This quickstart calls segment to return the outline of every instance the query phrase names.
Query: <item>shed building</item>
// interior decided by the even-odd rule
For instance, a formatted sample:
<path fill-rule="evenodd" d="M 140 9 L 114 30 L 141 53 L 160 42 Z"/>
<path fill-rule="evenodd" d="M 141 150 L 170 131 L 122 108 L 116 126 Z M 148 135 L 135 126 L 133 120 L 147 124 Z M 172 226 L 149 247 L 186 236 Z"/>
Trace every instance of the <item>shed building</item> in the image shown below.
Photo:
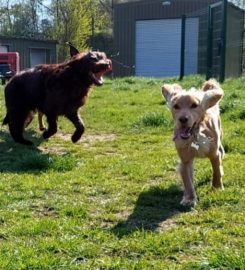
<path fill-rule="evenodd" d="M 23 38 L 9 37 L 0 36 L 0 52 L 18 52 L 20 56 L 20 69 L 24 69 L 27 68 L 32 67 L 38 64 L 42 64 L 57 63 L 57 52 L 56 48 L 57 42 L 50 40 L 39 40 Z"/>

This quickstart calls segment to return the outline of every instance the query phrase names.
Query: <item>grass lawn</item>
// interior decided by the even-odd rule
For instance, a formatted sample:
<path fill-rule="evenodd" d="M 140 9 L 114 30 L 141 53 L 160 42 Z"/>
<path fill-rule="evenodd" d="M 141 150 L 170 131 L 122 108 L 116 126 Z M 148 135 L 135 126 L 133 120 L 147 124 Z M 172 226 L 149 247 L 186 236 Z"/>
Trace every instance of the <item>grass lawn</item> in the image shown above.
<path fill-rule="evenodd" d="M 172 140 L 172 123 L 170 113 L 163 101 L 160 88 L 163 82 L 174 82 L 174 79 L 130 78 L 107 80 L 103 87 L 94 89 L 87 104 L 82 108 L 81 113 L 87 129 L 81 141 L 75 144 L 70 141 L 70 136 L 74 130 L 72 124 L 64 118 L 59 119 L 59 132 L 47 141 L 43 140 L 37 126 L 37 117 L 24 134 L 35 142 L 35 147 L 26 147 L 14 143 L 6 127 L 1 127 L 0 134 L 0 269 L 8 270 L 35 269 L 55 269 L 59 270 L 88 269 L 203 269 L 245 269 L 245 194 L 244 189 L 245 169 L 245 79 L 227 80 L 223 85 L 225 96 L 221 103 L 224 138 L 223 142 L 226 153 L 224 161 L 224 191 L 212 191 L 210 187 L 211 167 L 208 160 L 197 160 L 195 166 L 195 184 L 199 198 L 197 206 L 193 209 L 185 209 L 179 205 L 182 195 L 181 185 L 176 174 L 178 159 Z M 203 82 L 203 77 L 193 76 L 184 79 L 182 83 L 185 87 L 200 86 Z M 0 120 L 5 113 L 3 89 L 0 85 Z"/>

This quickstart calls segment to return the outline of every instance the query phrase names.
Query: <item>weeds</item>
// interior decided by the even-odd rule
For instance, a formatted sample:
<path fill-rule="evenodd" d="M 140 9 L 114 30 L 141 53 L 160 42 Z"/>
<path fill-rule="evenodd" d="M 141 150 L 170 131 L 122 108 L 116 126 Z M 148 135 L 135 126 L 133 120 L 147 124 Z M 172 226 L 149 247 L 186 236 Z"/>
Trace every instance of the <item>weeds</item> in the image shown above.
<path fill-rule="evenodd" d="M 199 199 L 197 206 L 193 209 L 185 209 L 180 207 L 182 192 L 176 171 L 178 157 L 172 142 L 172 119 L 161 94 L 161 84 L 176 82 L 176 78 L 166 78 L 162 79 L 130 77 L 108 80 L 103 87 L 94 89 L 88 102 L 80 112 L 86 127 L 82 140 L 75 144 L 69 140 L 74 128 L 67 119 L 59 118 L 59 132 L 47 141 L 43 140 L 37 128 L 36 118 L 24 134 L 34 142 L 35 147 L 28 147 L 14 144 L 6 127 L 0 129 L 0 269 L 55 269 L 59 270 L 102 269 L 244 269 L 245 262 L 244 255 L 245 228 L 244 205 L 245 153 L 244 91 L 245 79 L 227 80 L 223 85 L 225 96 L 221 102 L 222 126 L 224 131 L 223 142 L 226 153 L 224 161 L 224 191 L 214 191 L 210 189 L 211 166 L 208 160 L 197 160 L 195 166 L 195 183 Z M 185 88 L 200 87 L 205 79 L 200 76 L 185 77 L 181 84 Z M 0 104 L 4 105 L 3 92 L 1 88 Z M 3 105 L 0 111 L 2 117 L 6 113 Z"/>

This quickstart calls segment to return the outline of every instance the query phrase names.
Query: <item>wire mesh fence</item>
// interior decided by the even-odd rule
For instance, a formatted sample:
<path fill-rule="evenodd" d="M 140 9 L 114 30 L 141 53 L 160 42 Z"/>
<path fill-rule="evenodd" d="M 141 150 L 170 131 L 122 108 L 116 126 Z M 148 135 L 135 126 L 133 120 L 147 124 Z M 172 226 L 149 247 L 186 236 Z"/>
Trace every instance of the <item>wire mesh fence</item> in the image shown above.
<path fill-rule="evenodd" d="M 222 81 L 226 78 L 231 77 L 237 77 L 241 75 L 245 69 L 244 58 L 244 10 L 234 5 L 226 0 L 219 1 L 219 0 L 196 1 L 186 0 L 172 0 L 170 5 L 162 7 L 162 1 L 155 0 L 154 2 L 148 1 L 133 3 L 121 6 L 115 9 L 114 36 L 114 51 L 115 75 L 122 76 L 134 75 L 139 76 L 177 76 L 182 77 L 191 74 L 204 74 L 207 78 L 215 77 Z"/>
<path fill-rule="evenodd" d="M 214 77 L 219 78 L 221 82 L 228 77 L 237 77 L 241 75 L 243 71 L 243 54 L 244 34 L 243 36 L 244 28 L 244 11 L 235 6 L 224 1 L 219 1 L 219 2 L 209 5 L 208 9 L 196 11 L 194 14 L 192 13 L 186 15 L 187 18 L 192 18 L 193 16 L 197 16 L 199 20 L 198 56 L 198 66 L 197 73 L 206 74 L 206 78 Z M 186 39 L 188 35 L 193 36 L 193 33 L 189 33 L 191 30 L 186 27 L 185 32 Z M 186 76 L 188 73 L 188 63 L 185 63 L 186 69 L 184 73 Z"/>

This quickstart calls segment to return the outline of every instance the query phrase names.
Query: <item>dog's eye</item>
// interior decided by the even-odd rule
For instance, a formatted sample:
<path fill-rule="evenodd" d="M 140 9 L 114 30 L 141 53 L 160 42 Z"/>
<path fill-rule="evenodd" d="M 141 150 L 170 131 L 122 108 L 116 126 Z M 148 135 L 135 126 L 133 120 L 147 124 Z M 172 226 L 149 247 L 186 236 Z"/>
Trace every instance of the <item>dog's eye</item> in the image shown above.
<path fill-rule="evenodd" d="M 93 52 L 90 52 L 89 55 L 92 60 L 96 61 L 100 60 L 98 58 L 98 55 Z"/>
<path fill-rule="evenodd" d="M 90 58 L 92 58 L 92 60 L 98 61 L 99 60 L 97 55 L 94 55 Z"/>
<path fill-rule="evenodd" d="M 177 104 L 176 104 L 172 107 L 176 110 L 180 109 L 179 105 Z"/>
<path fill-rule="evenodd" d="M 197 108 L 198 104 L 197 103 L 193 103 L 191 106 L 192 110 L 193 109 Z"/>

